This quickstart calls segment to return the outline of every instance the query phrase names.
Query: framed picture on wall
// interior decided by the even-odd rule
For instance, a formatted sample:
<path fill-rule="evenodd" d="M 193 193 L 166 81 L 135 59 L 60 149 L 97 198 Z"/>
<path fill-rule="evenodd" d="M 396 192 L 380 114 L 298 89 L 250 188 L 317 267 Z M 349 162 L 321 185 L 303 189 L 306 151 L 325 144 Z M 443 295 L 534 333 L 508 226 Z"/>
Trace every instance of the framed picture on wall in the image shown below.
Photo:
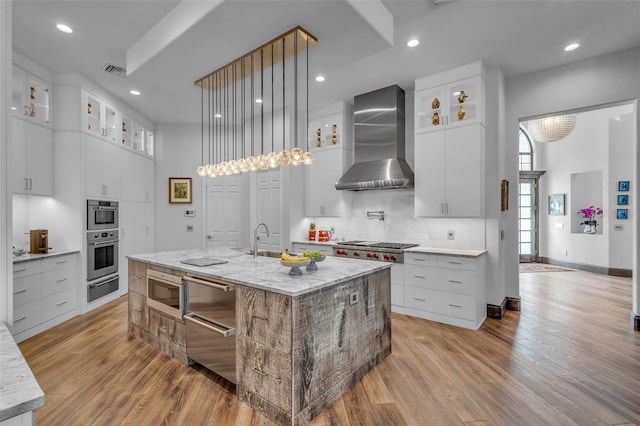
<path fill-rule="evenodd" d="M 628 195 L 618 195 L 617 198 L 617 204 L 620 205 L 628 205 L 629 203 L 629 199 Z"/>
<path fill-rule="evenodd" d="M 553 194 L 548 196 L 548 211 L 549 215 L 565 215 L 565 194 Z"/>
<path fill-rule="evenodd" d="M 616 219 L 627 219 L 628 217 L 628 209 L 617 209 Z"/>
<path fill-rule="evenodd" d="M 192 204 L 192 179 L 184 177 L 170 177 L 169 180 L 169 204 Z"/>
<path fill-rule="evenodd" d="M 629 181 L 619 181 L 618 184 L 618 191 L 629 191 Z"/>

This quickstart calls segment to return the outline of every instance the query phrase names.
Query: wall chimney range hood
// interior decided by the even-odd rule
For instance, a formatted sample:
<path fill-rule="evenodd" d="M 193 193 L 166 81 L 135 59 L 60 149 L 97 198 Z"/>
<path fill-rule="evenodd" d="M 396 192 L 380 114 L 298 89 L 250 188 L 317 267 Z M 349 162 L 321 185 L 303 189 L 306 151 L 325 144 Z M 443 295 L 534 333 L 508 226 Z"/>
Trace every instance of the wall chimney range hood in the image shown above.
<path fill-rule="evenodd" d="M 354 158 L 355 162 L 339 180 L 334 187 L 339 190 L 365 190 L 407 188 L 413 187 L 414 177 L 413 172 L 405 160 L 405 93 L 400 87 L 394 85 L 354 97 Z"/>

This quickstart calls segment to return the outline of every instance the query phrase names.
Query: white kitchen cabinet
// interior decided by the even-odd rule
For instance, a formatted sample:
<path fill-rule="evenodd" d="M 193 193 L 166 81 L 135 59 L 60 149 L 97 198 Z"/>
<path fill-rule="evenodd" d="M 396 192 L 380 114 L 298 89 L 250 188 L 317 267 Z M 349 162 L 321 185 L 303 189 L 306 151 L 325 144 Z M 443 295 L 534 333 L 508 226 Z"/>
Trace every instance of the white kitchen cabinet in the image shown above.
<path fill-rule="evenodd" d="M 15 340 L 19 342 L 58 324 L 74 315 L 77 306 L 78 258 L 77 254 L 66 254 L 17 263 L 13 265 L 14 274 L 13 299 L 14 312 L 13 325 L 9 328 Z"/>
<path fill-rule="evenodd" d="M 341 146 L 336 147 L 330 147 L 313 151 L 314 159 L 314 164 L 305 166 L 305 215 L 309 217 L 329 216 L 336 217 L 340 217 L 344 216 L 347 208 L 344 191 L 336 190 L 335 183 L 339 180 L 343 173 L 343 150 Z"/>
<path fill-rule="evenodd" d="M 9 155 L 11 159 L 9 163 L 9 181 L 12 192 L 35 195 L 53 196 L 53 133 L 51 129 L 36 124 L 13 118 L 11 123 L 12 129 L 12 136 L 9 142 Z"/>
<path fill-rule="evenodd" d="M 121 185 L 120 194 L 121 200 L 136 201 L 146 201 L 148 197 L 147 186 L 147 159 L 136 153 L 127 150 L 119 149 L 121 173 Z"/>
<path fill-rule="evenodd" d="M 305 180 L 305 217 L 342 217 L 348 215 L 349 196 L 348 191 L 340 191 L 335 189 L 335 184 L 351 164 L 352 158 L 352 107 L 345 103 L 338 103 L 320 111 L 316 111 L 314 118 L 310 119 L 308 130 L 308 140 L 309 150 L 314 154 L 314 161 L 312 165 L 304 166 Z"/>
<path fill-rule="evenodd" d="M 312 251 L 320 251 L 323 255 L 328 256 L 333 256 L 333 244 L 324 243 L 304 242 L 292 242 L 291 252 L 299 254 L 307 250 Z"/>
<path fill-rule="evenodd" d="M 155 252 L 155 214 L 154 203 L 150 202 L 145 203 L 146 213 L 146 223 L 145 230 L 146 234 L 145 241 L 145 253 L 151 253 Z"/>
<path fill-rule="evenodd" d="M 84 131 L 91 135 L 102 138 L 111 142 L 116 143 L 120 139 L 119 114 L 115 109 L 107 104 L 98 97 L 83 89 L 82 94 L 82 127 Z"/>
<path fill-rule="evenodd" d="M 434 132 L 418 133 L 415 138 L 415 217 L 483 217 L 485 213 L 484 205 L 485 181 L 485 130 L 481 123 Z"/>
<path fill-rule="evenodd" d="M 120 230 L 119 245 L 119 263 L 120 291 L 122 295 L 128 293 L 128 261 L 126 256 L 136 254 L 142 254 L 147 252 L 147 203 L 138 201 L 121 201 L 119 205 Z"/>
<path fill-rule="evenodd" d="M 120 192 L 120 155 L 118 146 L 110 143 L 105 142 L 98 138 L 89 135 L 85 135 L 85 177 L 86 195 L 94 197 L 119 198 Z"/>
<path fill-rule="evenodd" d="M 395 312 L 472 329 L 478 329 L 486 317 L 486 298 L 485 257 L 468 257 L 439 255 L 415 252 L 405 252 L 404 275 L 404 299 L 402 304 L 393 303 Z M 393 297 L 393 279 L 392 281 L 392 299 Z"/>
<path fill-rule="evenodd" d="M 153 203 L 155 198 L 155 164 L 153 159 L 147 158 L 145 161 L 145 201 Z"/>
<path fill-rule="evenodd" d="M 48 127 L 51 127 L 51 85 L 14 64 L 12 71 L 12 112 L 15 117 L 19 118 Z"/>
<path fill-rule="evenodd" d="M 478 123 L 485 125 L 485 101 L 484 68 L 481 62 L 477 61 L 473 63 L 419 79 L 415 83 L 415 134 Z"/>

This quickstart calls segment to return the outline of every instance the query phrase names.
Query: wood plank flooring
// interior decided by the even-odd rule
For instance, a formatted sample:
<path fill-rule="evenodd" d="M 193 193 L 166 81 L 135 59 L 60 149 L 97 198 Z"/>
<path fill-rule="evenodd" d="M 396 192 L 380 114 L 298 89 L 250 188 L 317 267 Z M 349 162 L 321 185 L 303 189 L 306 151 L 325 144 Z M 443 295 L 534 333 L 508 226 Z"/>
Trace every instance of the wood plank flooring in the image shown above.
<path fill-rule="evenodd" d="M 515 424 L 600 425 L 640 424 L 640 334 L 630 326 L 631 296 L 631 279 L 571 271 L 521 274 L 522 313 L 508 311 L 503 321 L 488 319 L 478 332 L 396 314 L 392 316 L 393 353 L 328 409 L 312 421 L 312 425 L 348 425 Z M 233 394 L 216 383 L 205 369 L 182 366 L 127 332 L 127 299 L 123 297 L 118 300 L 31 338 L 19 345 L 46 395 L 46 405 L 35 412 L 38 425 L 273 425 L 271 421 L 238 400 Z"/>

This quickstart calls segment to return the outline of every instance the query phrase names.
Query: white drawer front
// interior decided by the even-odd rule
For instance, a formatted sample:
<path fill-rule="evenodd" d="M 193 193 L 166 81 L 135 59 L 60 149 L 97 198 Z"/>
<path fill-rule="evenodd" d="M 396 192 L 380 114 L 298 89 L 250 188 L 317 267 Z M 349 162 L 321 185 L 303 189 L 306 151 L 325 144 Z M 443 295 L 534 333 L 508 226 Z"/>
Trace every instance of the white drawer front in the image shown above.
<path fill-rule="evenodd" d="M 43 259 L 42 262 L 42 272 L 46 271 L 58 269 L 67 267 L 73 265 L 77 264 L 77 254 L 70 254 L 68 255 L 56 256 Z"/>
<path fill-rule="evenodd" d="M 41 322 L 41 300 L 38 299 L 31 302 L 18 306 L 14 308 L 14 322 L 11 331 L 14 335 L 37 325 Z"/>
<path fill-rule="evenodd" d="M 64 268 L 63 268 L 41 273 L 41 292 L 42 296 L 46 296 L 57 293 L 66 289 L 75 287 L 77 279 L 75 266 L 69 266 Z"/>
<path fill-rule="evenodd" d="M 451 256 L 438 256 L 437 263 L 438 267 L 445 268 L 457 269 L 468 270 L 475 270 L 477 265 L 476 259 L 470 258 Z"/>
<path fill-rule="evenodd" d="M 439 279 L 437 281 L 438 284 L 436 289 L 444 291 L 470 295 L 476 295 L 476 276 L 474 271 L 455 269 L 438 268 Z"/>
<path fill-rule="evenodd" d="M 417 265 L 432 266 L 436 266 L 436 256 L 428 254 L 409 252 L 404 252 L 404 264 Z"/>
<path fill-rule="evenodd" d="M 394 284 L 404 284 L 404 266 L 401 264 L 393 264 L 391 267 L 391 283 Z"/>
<path fill-rule="evenodd" d="M 406 307 L 420 310 L 428 312 L 432 311 L 432 301 L 433 297 L 432 295 L 433 291 L 428 289 L 412 287 L 405 287 L 404 292 L 404 303 Z"/>
<path fill-rule="evenodd" d="M 77 296 L 75 288 L 71 288 L 59 293 L 49 296 L 42 299 L 42 322 L 47 321 L 72 310 L 76 308 L 76 302 Z"/>
<path fill-rule="evenodd" d="M 18 278 L 26 276 L 40 273 L 41 267 L 40 260 L 35 260 L 33 261 L 27 261 L 13 264 L 13 279 Z"/>
<path fill-rule="evenodd" d="M 434 291 L 432 297 L 433 306 L 431 311 L 433 312 L 448 316 L 470 320 L 475 320 L 476 301 L 474 296 L 443 292 Z"/>
<path fill-rule="evenodd" d="M 438 277 L 437 268 L 413 265 L 405 265 L 404 284 L 410 286 L 424 288 L 438 288 L 437 283 Z"/>
<path fill-rule="evenodd" d="M 41 296 L 40 274 L 36 274 L 14 279 L 13 282 L 13 306 L 19 306 L 37 299 Z"/>
<path fill-rule="evenodd" d="M 405 286 L 401 285 L 392 284 L 391 287 L 391 304 L 401 306 L 403 306 L 404 302 L 404 287 Z"/>

